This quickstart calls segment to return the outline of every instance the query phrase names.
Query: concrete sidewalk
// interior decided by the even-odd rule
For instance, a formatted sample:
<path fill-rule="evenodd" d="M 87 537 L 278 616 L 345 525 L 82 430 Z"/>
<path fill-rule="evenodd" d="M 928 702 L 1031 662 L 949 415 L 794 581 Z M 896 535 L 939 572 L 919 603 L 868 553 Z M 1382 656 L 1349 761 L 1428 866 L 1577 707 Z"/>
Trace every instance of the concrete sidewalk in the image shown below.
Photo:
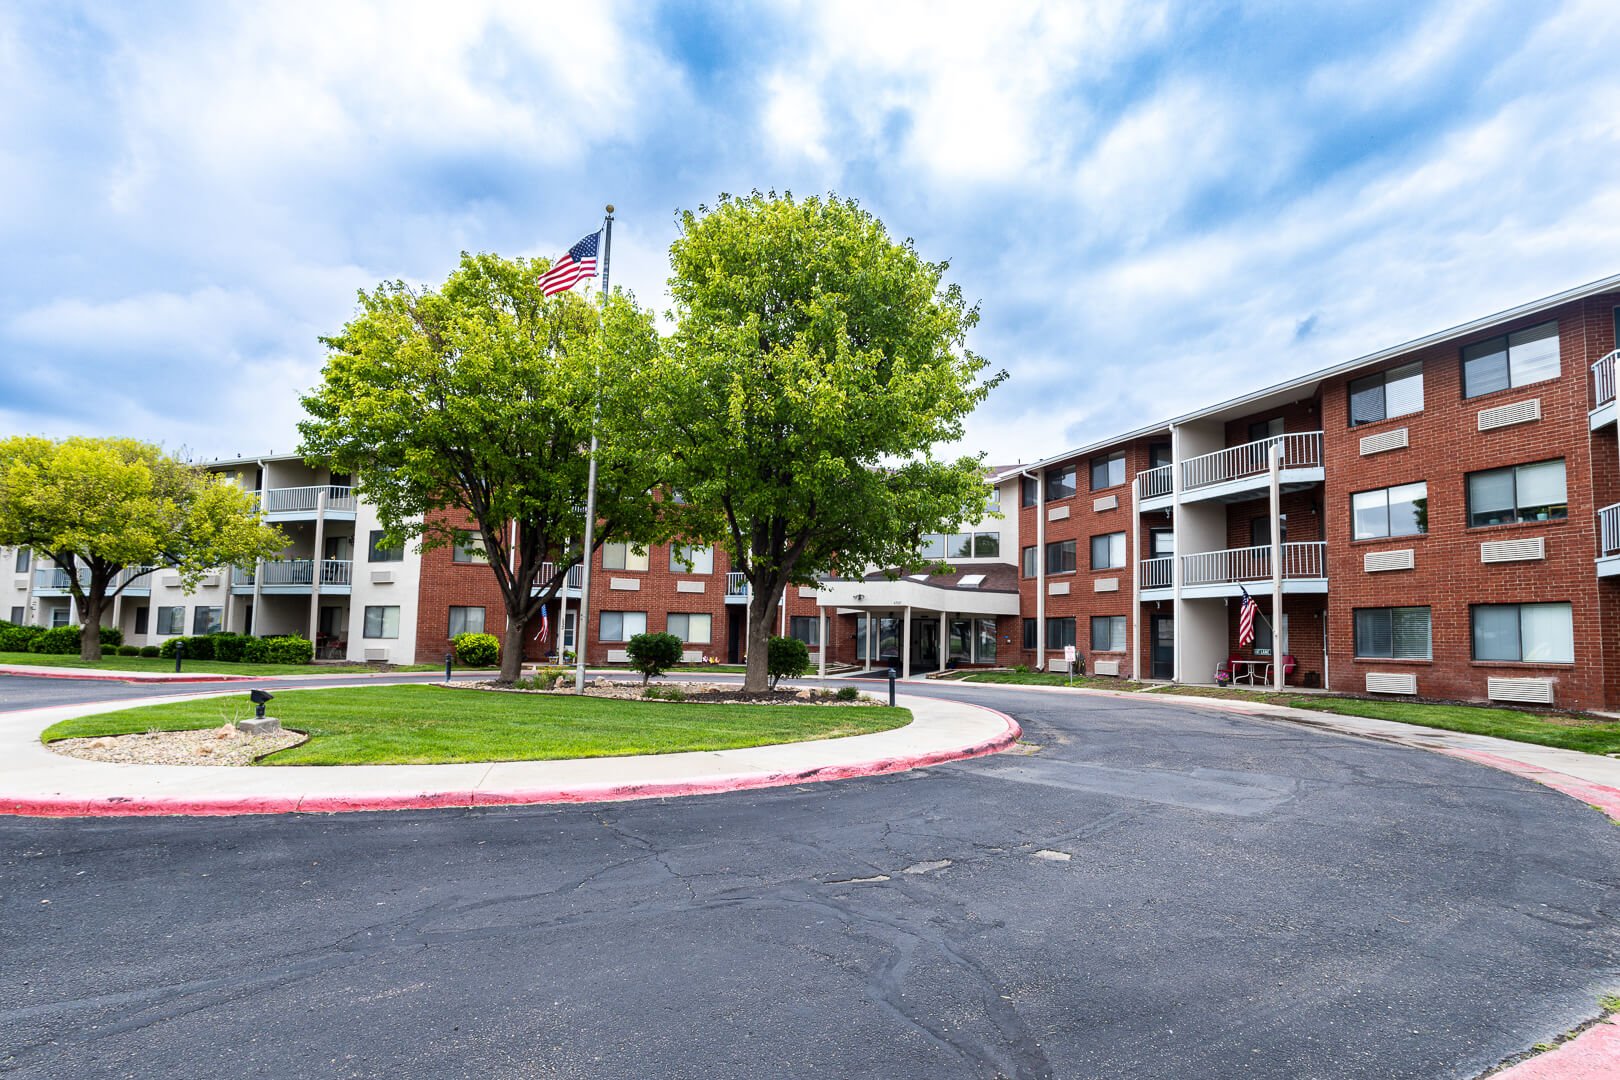
<path fill-rule="evenodd" d="M 53 707 L 0 714 L 0 813 L 41 816 L 289 813 L 608 801 L 719 792 L 881 774 L 1006 750 L 1022 733 L 1011 717 L 982 706 L 907 695 L 897 701 L 915 717 L 906 727 L 867 735 L 734 750 L 546 761 L 437 765 L 234 767 L 134 765 L 88 761 L 53 753 L 38 740 L 42 730 L 61 720 L 178 700 L 194 701 L 217 695 L 195 695 Z"/>

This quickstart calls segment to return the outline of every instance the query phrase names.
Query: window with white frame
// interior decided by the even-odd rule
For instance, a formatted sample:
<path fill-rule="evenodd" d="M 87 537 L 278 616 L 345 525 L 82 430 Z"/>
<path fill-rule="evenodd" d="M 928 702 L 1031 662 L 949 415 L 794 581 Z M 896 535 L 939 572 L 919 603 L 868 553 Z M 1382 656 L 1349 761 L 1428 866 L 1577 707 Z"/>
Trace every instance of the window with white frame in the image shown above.
<path fill-rule="evenodd" d="M 1568 516 L 1565 462 L 1561 459 L 1471 473 L 1467 477 L 1468 524 L 1473 527 L 1537 520 L 1561 519 Z"/>
<path fill-rule="evenodd" d="M 453 545 L 452 558 L 453 563 L 468 564 L 477 564 L 489 562 L 481 533 L 473 533 L 464 540 Z"/>
<path fill-rule="evenodd" d="M 1090 462 L 1090 486 L 1092 491 L 1097 491 L 1123 484 L 1125 480 L 1125 455 L 1123 451 L 1092 458 Z"/>
<path fill-rule="evenodd" d="M 707 644 L 711 642 L 712 615 L 705 613 L 670 613 L 667 618 L 667 632 L 679 638 L 684 642 L 690 644 Z"/>
<path fill-rule="evenodd" d="M 198 606 L 193 609 L 193 635 L 204 635 L 218 633 L 222 630 L 222 607 L 216 606 Z"/>
<path fill-rule="evenodd" d="M 1123 568 L 1126 563 L 1126 534 L 1121 532 L 1091 536 L 1090 549 L 1091 569 L 1095 570 Z"/>
<path fill-rule="evenodd" d="M 635 612 L 603 611 L 600 616 L 599 639 L 604 642 L 625 642 L 646 632 L 646 612 Z"/>
<path fill-rule="evenodd" d="M 1510 334 L 1469 345 L 1462 350 L 1465 399 L 1493 392 L 1557 378 L 1561 371 L 1557 322 L 1553 321 Z"/>
<path fill-rule="evenodd" d="M 29 570 L 31 561 L 31 549 L 27 547 L 20 547 L 16 550 L 15 559 L 15 572 L 20 573 L 25 573 Z"/>
<path fill-rule="evenodd" d="M 1470 609 L 1474 660 L 1537 663 L 1574 663 L 1572 608 L 1570 603 L 1474 604 Z"/>
<path fill-rule="evenodd" d="M 1092 651 L 1123 652 L 1126 648 L 1126 616 L 1093 616 L 1090 621 L 1091 637 L 1091 647 Z"/>
<path fill-rule="evenodd" d="M 1000 557 L 1000 536 L 999 531 L 976 531 L 973 535 L 973 558 L 985 558 Z"/>
<path fill-rule="evenodd" d="M 1349 383 L 1349 423 L 1352 427 L 1422 411 L 1424 402 L 1422 366 L 1420 362 L 1405 365 L 1354 380 Z"/>
<path fill-rule="evenodd" d="M 1026 578 L 1033 578 L 1037 576 L 1038 570 L 1038 547 L 1031 545 L 1021 549 L 1021 568 L 1022 576 Z"/>
<path fill-rule="evenodd" d="M 184 633 L 185 606 L 160 606 L 157 610 L 157 635 L 176 635 Z"/>
<path fill-rule="evenodd" d="M 815 647 L 819 646 L 819 618 L 812 616 L 792 616 L 790 619 L 789 636 L 804 643 L 808 646 Z"/>
<path fill-rule="evenodd" d="M 1354 653 L 1357 658 L 1430 659 L 1432 655 L 1431 630 L 1431 609 L 1425 606 L 1356 609 L 1354 613 Z"/>
<path fill-rule="evenodd" d="M 603 544 L 602 551 L 603 565 L 604 569 L 632 571 L 647 571 L 649 563 L 647 551 L 636 551 L 631 544 L 617 542 Z"/>
<path fill-rule="evenodd" d="M 481 606 L 449 606 L 448 611 L 448 637 L 453 638 L 464 633 L 485 633 L 485 608 Z"/>
<path fill-rule="evenodd" d="M 363 614 L 363 637 L 369 639 L 394 639 L 399 637 L 400 607 L 396 605 L 365 606 Z"/>
<path fill-rule="evenodd" d="M 565 616 L 563 621 L 562 642 L 564 649 L 573 649 L 575 642 L 575 626 L 578 612 L 570 611 Z"/>
<path fill-rule="evenodd" d="M 1363 539 L 1419 535 L 1427 533 L 1427 494 L 1426 481 L 1352 494 L 1353 539 Z"/>
<path fill-rule="evenodd" d="M 52 629 L 67 626 L 69 621 L 69 609 L 66 605 L 51 609 L 50 624 Z M 183 607 L 182 609 L 181 624 L 183 629 Z M 183 630 L 177 630 L 177 634 Z"/>
<path fill-rule="evenodd" d="M 677 544 L 670 544 L 670 572 L 680 574 L 698 574 L 707 575 L 713 573 L 713 547 L 693 547 Z"/>

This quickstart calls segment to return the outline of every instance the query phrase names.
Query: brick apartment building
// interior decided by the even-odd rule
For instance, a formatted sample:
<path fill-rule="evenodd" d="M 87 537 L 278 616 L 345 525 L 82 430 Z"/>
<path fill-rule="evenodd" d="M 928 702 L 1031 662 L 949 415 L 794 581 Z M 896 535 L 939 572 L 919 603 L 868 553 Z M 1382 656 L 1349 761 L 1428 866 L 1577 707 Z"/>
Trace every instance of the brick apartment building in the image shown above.
<path fill-rule="evenodd" d="M 1196 683 L 1275 680 L 1280 668 L 1289 685 L 1449 699 L 1538 701 L 1583 708 L 1620 708 L 1620 448 L 1616 439 L 1615 376 L 1618 276 L 1035 462 L 991 471 L 985 518 L 924 541 L 924 555 L 948 561 L 951 573 L 879 574 L 788 590 L 779 610 L 779 631 L 806 640 L 818 665 L 894 666 L 908 675 L 955 665 L 1059 667 L 1070 644 L 1089 673 Z M 457 632 L 479 629 L 505 637 L 500 593 L 476 551 L 378 549 L 376 516 L 336 477 L 284 455 L 211 464 L 251 490 L 292 541 L 283 559 L 208 580 L 191 596 L 161 571 L 120 601 L 113 616 L 136 645 L 206 628 L 311 635 L 327 658 L 437 662 Z M 588 662 L 622 661 L 625 640 L 642 630 L 678 633 L 691 660 L 740 661 L 749 593 L 721 551 L 657 544 L 644 554 L 610 544 L 593 557 Z M 45 624 L 73 621 L 60 570 L 29 566 L 27 552 L 6 552 L 17 568 L 10 617 Z M 577 567 L 549 615 L 552 637 L 543 645 L 527 630 L 524 652 L 535 660 L 575 646 L 580 572 Z M 1237 646 L 1243 592 L 1258 603 L 1256 641 Z"/>

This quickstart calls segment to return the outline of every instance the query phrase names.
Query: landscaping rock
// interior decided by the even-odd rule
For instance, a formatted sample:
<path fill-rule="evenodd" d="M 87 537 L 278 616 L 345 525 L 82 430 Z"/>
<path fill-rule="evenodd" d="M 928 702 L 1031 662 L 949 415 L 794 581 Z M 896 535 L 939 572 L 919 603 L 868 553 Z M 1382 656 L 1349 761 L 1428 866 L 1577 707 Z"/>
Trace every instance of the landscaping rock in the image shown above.
<path fill-rule="evenodd" d="M 280 720 L 274 717 L 266 717 L 262 718 L 250 718 L 237 721 L 235 725 L 235 730 L 251 735 L 270 735 L 282 730 Z"/>
<path fill-rule="evenodd" d="M 270 734 L 256 735 L 240 731 L 228 723 L 220 727 L 190 731 L 158 732 L 61 740 L 48 745 L 52 751 L 77 758 L 111 763 L 207 766 L 245 766 L 266 755 L 304 742 L 308 737 L 302 733 L 283 729 Z"/>

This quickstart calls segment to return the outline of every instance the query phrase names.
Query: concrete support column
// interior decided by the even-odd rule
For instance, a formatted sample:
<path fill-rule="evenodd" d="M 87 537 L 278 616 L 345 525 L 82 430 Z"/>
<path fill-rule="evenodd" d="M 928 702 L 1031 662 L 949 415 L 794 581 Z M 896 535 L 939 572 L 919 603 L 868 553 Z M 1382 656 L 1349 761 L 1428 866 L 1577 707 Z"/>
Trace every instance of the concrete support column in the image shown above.
<path fill-rule="evenodd" d="M 1283 595 L 1283 579 L 1280 501 L 1280 475 L 1282 451 L 1282 442 L 1279 438 L 1270 448 L 1270 469 L 1269 484 L 1271 547 L 1272 625 L 1273 683 L 1276 690 L 1281 691 L 1284 686 L 1285 675 L 1283 660 L 1286 648 L 1283 629 L 1282 599 Z"/>
<path fill-rule="evenodd" d="M 1036 473 L 1037 494 L 1036 549 L 1037 575 L 1036 622 L 1037 626 L 1036 643 L 1036 670 L 1045 670 L 1045 658 L 1047 587 L 1046 554 L 1046 504 L 1044 472 Z"/>
<path fill-rule="evenodd" d="M 877 621 L 871 613 L 867 612 L 864 617 L 866 625 L 864 666 L 869 670 L 872 666 L 874 647 L 874 638 L 877 626 Z"/>
<path fill-rule="evenodd" d="M 901 648 L 902 678 L 909 678 L 911 674 L 911 659 L 912 611 L 911 606 L 904 607 Z"/>
<path fill-rule="evenodd" d="M 828 622 L 825 608 L 818 606 L 819 676 L 825 679 L 827 672 L 828 634 Z"/>
<path fill-rule="evenodd" d="M 320 591 L 323 563 L 323 553 L 325 518 L 329 485 L 322 485 L 318 491 L 317 512 L 314 542 L 308 639 L 312 642 L 317 641 Z"/>
<path fill-rule="evenodd" d="M 948 661 L 950 627 L 949 614 L 942 611 L 939 615 L 940 622 L 939 645 L 939 654 L 937 664 L 937 671 L 942 672 L 946 670 Z"/>

